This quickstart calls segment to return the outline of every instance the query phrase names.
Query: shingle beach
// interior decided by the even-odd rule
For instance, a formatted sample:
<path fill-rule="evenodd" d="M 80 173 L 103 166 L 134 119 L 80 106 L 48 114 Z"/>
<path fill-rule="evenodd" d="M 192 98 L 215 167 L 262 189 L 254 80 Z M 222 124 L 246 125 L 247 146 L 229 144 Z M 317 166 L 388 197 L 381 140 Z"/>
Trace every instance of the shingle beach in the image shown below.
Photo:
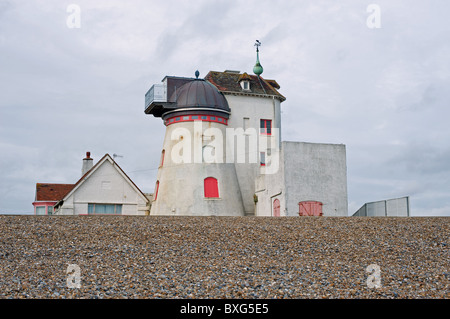
<path fill-rule="evenodd" d="M 0 298 L 242 298 L 251 299 L 274 298 L 450 298 L 449 273 L 449 241 L 450 217 L 373 218 L 363 217 L 295 217 L 277 218 L 243 217 L 57 216 L 4 216 L 0 217 Z M 66 271 L 69 264 L 77 264 L 81 271 L 81 288 L 68 288 Z M 380 270 L 381 288 L 369 287 L 368 281 L 373 273 L 366 271 L 368 266 L 376 264 Z"/>

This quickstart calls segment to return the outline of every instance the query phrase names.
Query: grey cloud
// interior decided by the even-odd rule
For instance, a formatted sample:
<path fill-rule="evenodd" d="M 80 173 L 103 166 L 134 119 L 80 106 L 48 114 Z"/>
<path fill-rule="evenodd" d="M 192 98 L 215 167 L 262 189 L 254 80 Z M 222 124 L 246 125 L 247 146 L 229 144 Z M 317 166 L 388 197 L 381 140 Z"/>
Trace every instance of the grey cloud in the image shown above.
<path fill-rule="evenodd" d="M 261 59 L 266 77 L 277 79 L 287 100 L 282 104 L 284 140 L 342 143 L 347 145 L 349 200 L 354 207 L 390 196 L 410 195 L 416 212 L 443 214 L 450 205 L 444 195 L 449 193 L 450 131 L 448 127 L 450 70 L 447 14 L 450 5 L 441 1 L 379 1 L 382 11 L 382 29 L 372 30 L 365 26 L 367 4 L 358 2 L 312 1 L 290 1 L 278 3 L 251 0 L 243 2 L 181 2 L 175 1 L 159 2 L 82 1 L 82 29 L 72 31 L 65 26 L 65 5 L 58 1 L 48 2 L 29 1 L 23 2 L 0 1 L 0 93 L 0 177 L 4 186 L 0 187 L 0 212 L 31 212 L 35 183 L 50 181 L 72 183 L 79 177 L 80 161 L 86 151 L 91 151 L 97 160 L 107 152 L 125 155 L 118 162 L 142 190 L 149 193 L 153 190 L 165 128 L 159 119 L 143 115 L 143 98 L 147 89 L 166 75 L 191 76 L 197 67 L 205 75 L 208 70 L 236 69 L 251 72 L 255 59 L 253 43 L 256 38 L 262 39 Z"/>

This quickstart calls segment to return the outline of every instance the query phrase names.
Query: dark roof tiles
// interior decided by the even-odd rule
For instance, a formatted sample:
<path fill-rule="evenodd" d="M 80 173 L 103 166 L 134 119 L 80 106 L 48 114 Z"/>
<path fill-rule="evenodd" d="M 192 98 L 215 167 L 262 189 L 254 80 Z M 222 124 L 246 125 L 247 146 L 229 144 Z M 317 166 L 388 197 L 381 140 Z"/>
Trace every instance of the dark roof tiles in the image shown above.
<path fill-rule="evenodd" d="M 250 93 L 264 95 L 277 96 L 283 102 L 286 98 L 276 90 L 280 87 L 275 80 L 266 80 L 261 77 L 254 75 L 243 74 L 231 72 L 223 72 L 211 71 L 206 75 L 205 79 L 212 84 L 217 87 L 218 90 L 224 93 L 239 93 L 248 94 Z M 250 83 L 250 92 L 244 91 L 239 82 L 243 79 L 247 79 Z"/>

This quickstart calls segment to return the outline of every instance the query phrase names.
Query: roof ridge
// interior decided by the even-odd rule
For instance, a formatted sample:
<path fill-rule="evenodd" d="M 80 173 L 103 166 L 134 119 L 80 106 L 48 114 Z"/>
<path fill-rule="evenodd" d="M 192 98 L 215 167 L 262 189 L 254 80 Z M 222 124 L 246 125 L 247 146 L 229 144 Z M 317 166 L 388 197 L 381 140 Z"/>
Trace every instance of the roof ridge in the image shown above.
<path fill-rule="evenodd" d="M 147 199 L 145 195 L 140 189 L 123 170 L 113 158 L 107 153 L 89 170 L 74 184 L 73 188 L 62 197 L 55 206 L 59 204 L 67 196 L 86 180 L 89 174 L 90 174 L 96 170 L 106 159 L 108 159 L 112 162 L 114 167 L 119 170 L 132 185 L 141 193 L 143 197 Z"/>

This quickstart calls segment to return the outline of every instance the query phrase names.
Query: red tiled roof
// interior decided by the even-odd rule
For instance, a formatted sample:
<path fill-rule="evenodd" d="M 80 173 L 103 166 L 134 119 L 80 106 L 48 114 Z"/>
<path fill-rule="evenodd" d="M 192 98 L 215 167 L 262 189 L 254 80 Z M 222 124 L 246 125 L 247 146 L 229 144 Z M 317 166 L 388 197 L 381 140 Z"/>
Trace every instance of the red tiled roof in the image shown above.
<path fill-rule="evenodd" d="M 75 184 L 54 184 L 40 183 L 36 183 L 36 201 L 58 201 L 64 198 L 67 193 L 71 191 Z"/>
<path fill-rule="evenodd" d="M 280 87 L 275 80 L 266 80 L 261 77 L 254 75 L 243 74 L 232 72 L 223 72 L 211 71 L 206 75 L 205 79 L 212 84 L 217 87 L 218 90 L 224 93 L 242 93 L 246 94 L 251 93 L 256 94 L 276 96 L 280 98 L 283 102 L 286 98 L 276 90 Z M 244 78 L 248 81 L 249 79 L 251 92 L 244 91 L 240 85 L 238 81 Z"/>

